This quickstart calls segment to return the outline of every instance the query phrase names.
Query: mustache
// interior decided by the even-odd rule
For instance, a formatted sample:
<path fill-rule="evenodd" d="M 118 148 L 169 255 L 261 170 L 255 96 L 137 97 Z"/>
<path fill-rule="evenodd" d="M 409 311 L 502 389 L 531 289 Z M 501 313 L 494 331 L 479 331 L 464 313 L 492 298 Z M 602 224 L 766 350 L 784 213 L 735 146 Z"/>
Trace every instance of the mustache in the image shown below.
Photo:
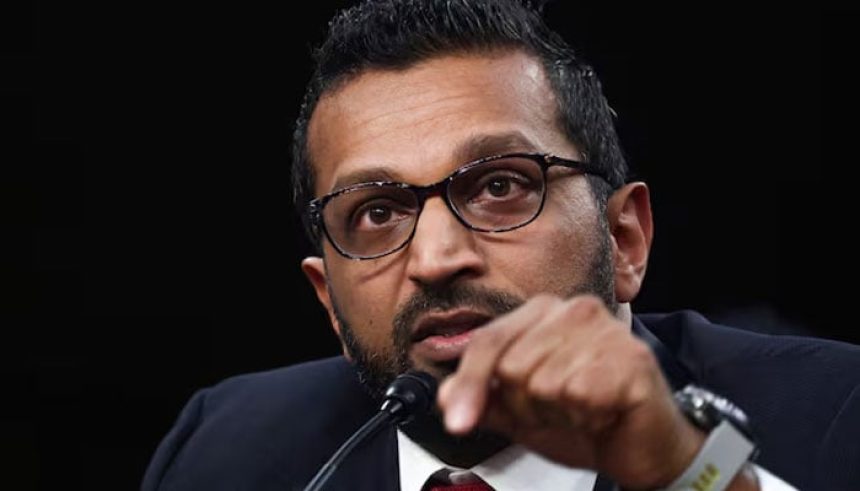
<path fill-rule="evenodd" d="M 402 348 L 409 345 L 413 327 L 420 316 L 433 311 L 445 311 L 460 308 L 469 308 L 495 317 L 511 311 L 523 304 L 525 300 L 517 296 L 504 291 L 491 289 L 475 285 L 459 284 L 454 284 L 444 287 L 424 288 L 408 299 L 399 309 L 393 321 L 393 334 L 395 345 Z"/>

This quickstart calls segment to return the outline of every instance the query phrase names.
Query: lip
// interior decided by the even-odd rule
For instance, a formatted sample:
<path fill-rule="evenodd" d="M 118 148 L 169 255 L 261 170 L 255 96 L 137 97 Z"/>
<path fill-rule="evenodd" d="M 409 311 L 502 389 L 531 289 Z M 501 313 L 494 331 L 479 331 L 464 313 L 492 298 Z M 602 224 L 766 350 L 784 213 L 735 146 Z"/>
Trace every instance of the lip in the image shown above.
<path fill-rule="evenodd" d="M 458 310 L 447 312 L 427 315 L 421 318 L 413 332 L 412 339 L 412 355 L 434 362 L 441 362 L 454 360 L 459 358 L 465 350 L 476 329 L 490 321 L 492 317 L 486 314 L 469 310 Z"/>

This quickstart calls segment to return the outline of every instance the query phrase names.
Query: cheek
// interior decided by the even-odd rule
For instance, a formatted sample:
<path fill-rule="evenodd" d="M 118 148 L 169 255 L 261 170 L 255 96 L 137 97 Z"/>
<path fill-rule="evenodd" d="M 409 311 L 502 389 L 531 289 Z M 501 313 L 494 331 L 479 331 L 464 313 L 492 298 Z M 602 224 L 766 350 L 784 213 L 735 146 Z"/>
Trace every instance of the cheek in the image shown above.
<path fill-rule="evenodd" d="M 582 282 L 587 269 L 588 260 L 583 256 L 583 249 L 570 234 L 562 234 L 555 228 L 551 230 L 533 230 L 529 237 L 531 245 L 504 256 L 507 263 L 504 268 L 510 280 L 520 287 L 527 297 L 540 293 L 550 293 L 561 296 L 566 296 L 573 286 Z"/>
<path fill-rule="evenodd" d="M 587 204 L 585 210 L 569 202 L 563 203 L 548 198 L 545 209 L 537 219 L 526 227 L 515 232 L 512 241 L 499 247 L 487 247 L 488 252 L 492 250 L 493 264 L 501 274 L 523 294 L 528 297 L 538 293 L 550 293 L 565 297 L 578 285 L 583 283 L 591 268 L 592 259 L 597 249 L 597 223 L 591 208 Z"/>
<path fill-rule="evenodd" d="M 332 292 L 340 312 L 363 344 L 379 349 L 383 349 L 391 344 L 392 319 L 395 313 L 396 284 L 390 272 L 383 273 L 368 274 L 368 263 L 340 264 L 330 269 L 330 276 Z"/>

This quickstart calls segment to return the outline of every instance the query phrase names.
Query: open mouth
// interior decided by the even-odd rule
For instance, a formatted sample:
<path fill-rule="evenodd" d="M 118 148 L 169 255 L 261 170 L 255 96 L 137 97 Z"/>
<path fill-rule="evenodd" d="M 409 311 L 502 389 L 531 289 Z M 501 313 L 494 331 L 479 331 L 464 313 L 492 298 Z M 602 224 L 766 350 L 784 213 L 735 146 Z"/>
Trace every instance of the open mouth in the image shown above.
<path fill-rule="evenodd" d="M 493 318 L 489 315 L 471 311 L 460 311 L 429 315 L 420 320 L 411 339 L 413 346 L 412 354 L 435 363 L 456 361 L 465 350 L 475 330 L 483 326 Z"/>
<path fill-rule="evenodd" d="M 412 343 L 418 343 L 428 338 L 437 336 L 447 338 L 458 336 L 466 332 L 480 327 L 488 322 L 492 318 L 488 315 L 475 312 L 463 311 L 448 314 L 430 315 L 420 321 L 412 336 Z"/>

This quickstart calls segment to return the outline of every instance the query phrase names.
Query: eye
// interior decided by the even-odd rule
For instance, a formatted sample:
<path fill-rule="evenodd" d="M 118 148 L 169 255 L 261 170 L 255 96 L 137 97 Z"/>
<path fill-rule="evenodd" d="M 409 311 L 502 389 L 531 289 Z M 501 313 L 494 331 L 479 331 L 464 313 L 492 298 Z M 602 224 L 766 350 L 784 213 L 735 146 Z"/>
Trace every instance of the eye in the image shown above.
<path fill-rule="evenodd" d="M 383 230 L 395 226 L 403 220 L 410 218 L 410 209 L 403 205 L 390 200 L 383 200 L 377 199 L 365 203 L 356 208 L 351 215 L 350 222 L 350 228 L 354 231 L 366 231 Z"/>
<path fill-rule="evenodd" d="M 492 196 L 497 197 L 502 197 L 506 195 L 510 192 L 511 188 L 511 180 L 508 178 L 494 178 L 486 183 L 486 189 Z"/>
<path fill-rule="evenodd" d="M 367 217 L 372 223 L 376 224 L 380 224 L 384 223 L 390 219 L 392 214 L 392 210 L 390 208 L 382 206 L 374 206 L 366 211 Z"/>
<path fill-rule="evenodd" d="M 475 182 L 470 200 L 473 203 L 517 199 L 525 196 L 533 186 L 529 178 L 519 173 L 507 170 L 508 171 L 496 171 L 483 176 Z"/>

